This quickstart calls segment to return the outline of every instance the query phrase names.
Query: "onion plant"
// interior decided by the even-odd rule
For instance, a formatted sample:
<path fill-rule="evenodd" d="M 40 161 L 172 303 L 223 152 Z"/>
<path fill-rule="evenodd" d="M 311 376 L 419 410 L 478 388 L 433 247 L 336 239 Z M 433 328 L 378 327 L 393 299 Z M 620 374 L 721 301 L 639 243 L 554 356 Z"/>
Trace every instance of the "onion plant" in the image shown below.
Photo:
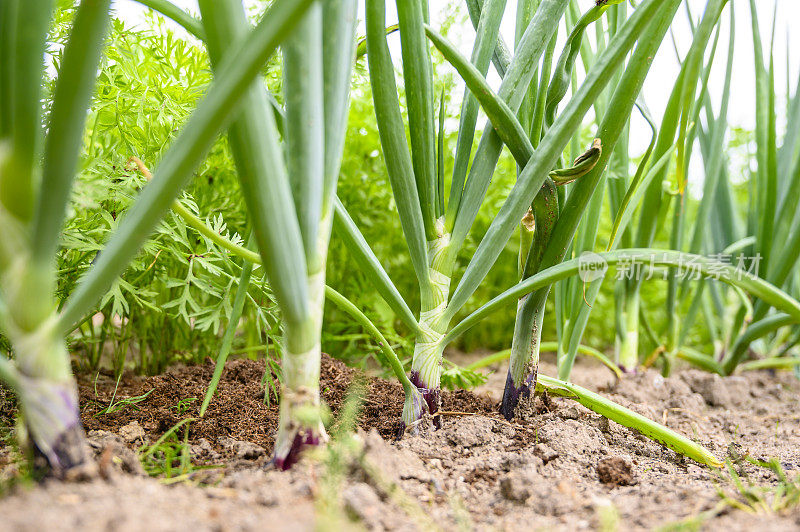
<path fill-rule="evenodd" d="M 540 118 L 530 117 L 525 121 L 545 125 L 531 136 L 516 116 L 531 86 L 534 72 L 569 4 L 559 0 L 543 0 L 523 28 L 513 56 L 505 63 L 506 47 L 497 47 L 499 22 L 505 7 L 503 0 L 487 1 L 481 8 L 471 61 L 464 60 L 446 40 L 426 25 L 427 13 L 422 2 L 398 2 L 399 25 L 410 142 L 408 146 L 398 99 L 394 72 L 386 38 L 383 0 L 367 0 L 367 54 L 380 135 L 389 176 L 420 289 L 421 306 L 416 320 L 351 222 L 342 224 L 340 232 L 357 262 L 361 263 L 382 295 L 417 336 L 410 374 L 432 414 L 438 407 L 442 352 L 451 337 L 451 322 L 481 282 L 544 185 L 554 179 L 568 180 L 590 172 L 599 159 L 603 138 L 573 167 L 559 170 L 558 163 L 569 140 L 580 128 L 584 115 L 606 87 L 616 69 L 638 41 L 647 42 L 647 52 L 641 50 L 642 64 L 647 65 L 678 3 L 643 2 L 595 60 L 583 82 L 558 116 L 554 109 L 567 90 L 569 62 L 575 59 L 574 50 L 556 69 L 548 108 L 539 108 Z M 436 168 L 437 159 L 430 51 L 425 41 L 426 31 L 434 45 L 464 78 L 469 89 L 463 100 L 453 174 L 449 179 L 450 197 L 444 198 L 445 178 Z M 457 271 L 458 255 L 484 197 L 504 143 L 509 146 L 521 170 L 514 187 L 450 295 L 450 283 Z M 541 267 L 532 259 L 529 274 L 559 263 L 583 209 L 565 216 L 561 253 L 546 254 L 545 240 L 531 256 L 541 256 Z M 495 95 L 483 79 L 493 55 L 504 78 Z M 489 118 L 474 156 L 470 158 L 479 104 Z M 509 386 L 516 398 L 531 386 L 531 364 Z M 407 399 L 403 422 L 414 425 L 422 416 L 422 404 Z M 646 72 L 644 65 L 630 76 L 640 83 Z M 598 17 L 608 6 L 598 6 L 591 16 Z M 636 92 L 628 89 L 631 108 Z M 342 207 L 342 219 L 348 219 Z"/>
<path fill-rule="evenodd" d="M 522 274 L 523 280 L 543 267 L 554 265 L 563 260 L 585 209 L 589 208 L 588 219 L 598 216 L 599 198 L 603 195 L 602 179 L 604 170 L 617 142 L 625 127 L 651 63 L 651 58 L 658 49 L 680 2 L 667 2 L 664 11 L 642 36 L 613 92 L 612 97 L 598 131 L 606 150 L 601 151 L 599 138 L 592 159 L 592 165 L 584 171 L 585 176 L 573 185 L 566 196 L 562 220 L 558 206 L 558 196 L 550 194 L 549 206 L 542 207 L 540 197 L 546 189 L 542 189 L 531 207 L 536 222 L 531 247 L 520 250 L 521 256 L 527 256 Z M 501 410 L 508 419 L 512 418 L 519 399 L 529 396 L 531 387 L 535 385 L 545 306 L 550 287 L 546 287 L 520 300 L 511 351 L 511 360 Z M 546 102 L 544 126 L 548 127 L 553 121 L 558 103 L 566 92 L 587 24 L 599 19 L 608 8 L 617 8 L 607 3 L 592 8 L 577 21 L 557 62 L 549 86 L 542 82 L 538 89 L 545 94 L 539 96 Z M 576 342 L 568 358 L 561 357 L 559 372 L 561 377 L 568 378 L 569 372 L 561 369 L 570 367 L 578 348 Z M 532 115 L 528 120 L 537 127 L 543 120 Z M 578 253 L 584 243 L 582 238 L 574 248 Z M 542 72 L 549 72 L 549 66 L 545 65 Z M 531 131 L 532 135 L 540 135 L 541 131 Z M 528 230 L 524 223 L 521 231 Z M 592 196 L 596 200 L 590 204 Z"/>
<path fill-rule="evenodd" d="M 296 30 L 283 44 L 283 83 L 285 104 L 284 147 L 279 142 L 278 132 L 263 83 L 253 85 L 245 98 L 244 111 L 232 125 L 229 135 L 244 194 L 253 222 L 254 235 L 271 285 L 283 314 L 284 331 L 283 354 L 283 380 L 279 428 L 275 448 L 275 464 L 282 469 L 291 467 L 305 446 L 318 444 L 327 438 L 320 416 L 319 400 L 320 341 L 325 290 L 325 267 L 334 211 L 334 200 L 343 146 L 348 107 L 351 71 L 355 60 L 356 0 L 336 0 L 313 4 L 300 21 Z M 248 27 L 240 1 L 203 1 L 200 6 L 212 63 L 219 63 L 226 54 L 226 47 L 247 31 Z"/>
<path fill-rule="evenodd" d="M 43 134 L 40 98 L 44 72 L 43 60 L 52 7 L 49 2 L 26 3 L 11 1 L 0 6 L 0 30 L 2 37 L 0 57 L 4 70 L 0 84 L 2 107 L 0 118 L 0 223 L 4 235 L 0 244 L 0 327 L 13 346 L 14 360 L 0 359 L 0 376 L 16 392 L 30 445 L 36 456 L 58 476 L 83 465 L 87 460 L 77 398 L 77 389 L 71 373 L 70 360 L 59 326 L 55 297 L 55 254 L 68 200 L 71 179 L 77 165 L 85 110 L 91 95 L 104 38 L 107 30 L 109 2 L 84 2 L 78 8 L 67 45 L 64 50 L 45 139 Z"/>
<path fill-rule="evenodd" d="M 40 94 L 45 71 L 43 59 L 53 6 L 47 1 L 28 3 L 12 0 L 0 5 L 0 63 L 3 69 L 0 92 L 0 222 L 4 236 L 0 245 L 0 328 L 12 345 L 13 359 L 0 358 L 0 377 L 17 393 L 23 424 L 31 447 L 45 469 L 62 476 L 87 463 L 75 385 L 63 336 L 88 314 L 133 257 L 178 194 L 222 128 L 234 114 L 262 66 L 313 2 L 309 0 L 276 0 L 255 29 L 242 37 L 217 64 L 218 77 L 156 168 L 155 175 L 118 226 L 104 250 L 59 312 L 55 299 L 55 255 L 81 147 L 86 109 L 90 100 L 109 19 L 109 1 L 84 0 L 77 8 L 69 41 L 63 51 L 52 106 L 46 126 L 42 127 Z"/>

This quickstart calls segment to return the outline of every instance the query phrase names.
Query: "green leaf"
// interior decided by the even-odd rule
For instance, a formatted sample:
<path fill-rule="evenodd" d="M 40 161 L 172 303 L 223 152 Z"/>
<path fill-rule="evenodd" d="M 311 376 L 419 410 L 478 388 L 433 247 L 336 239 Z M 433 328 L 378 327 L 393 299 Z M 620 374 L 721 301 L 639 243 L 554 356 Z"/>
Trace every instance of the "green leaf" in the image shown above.
<path fill-rule="evenodd" d="M 725 375 L 729 375 L 733 373 L 744 357 L 747 352 L 749 345 L 754 341 L 767 335 L 784 326 L 796 325 L 798 321 L 796 317 L 785 313 L 777 313 L 752 323 L 745 330 L 737 339 L 721 364 Z"/>
<path fill-rule="evenodd" d="M 286 125 L 284 153 L 294 201 L 296 215 L 303 241 L 308 273 L 320 271 L 324 264 L 327 249 L 318 249 L 318 236 L 323 202 L 325 162 L 322 39 L 322 5 L 316 2 L 302 17 L 294 31 L 282 45 L 283 59 L 283 88 L 285 100 Z"/>
<path fill-rule="evenodd" d="M 325 156 L 324 169 L 325 174 L 322 210 L 323 216 L 327 216 L 333 209 L 346 135 L 350 97 L 351 78 L 355 59 L 355 38 L 358 4 L 357 0 L 329 0 L 323 3 L 323 42 L 322 46 L 324 75 L 325 144 L 324 149 Z"/>
<path fill-rule="evenodd" d="M 431 41 L 442 54 L 445 59 L 455 68 L 464 80 L 472 97 L 477 99 L 502 141 L 507 145 L 520 166 L 524 166 L 533 153 L 533 148 L 523 128 L 514 113 L 502 99 L 494 93 L 488 83 L 478 70 L 466 58 L 462 56 L 454 46 L 429 26 L 425 26 L 425 31 Z"/>
<path fill-rule="evenodd" d="M 28 222 L 33 214 L 35 197 L 35 169 L 42 136 L 40 99 L 44 69 L 43 61 L 46 45 L 46 37 L 51 17 L 52 1 L 40 1 L 32 5 L 22 0 L 4 0 L 0 6 L 0 74 L 0 142 L 9 144 L 4 148 L 10 148 L 10 153 L 0 159 L 0 205 L 21 222 Z"/>
<path fill-rule="evenodd" d="M 407 145 L 404 127 L 399 105 L 392 61 L 386 40 L 385 27 L 385 0 L 367 0 L 366 16 L 368 57 L 371 84 L 376 115 L 383 153 L 398 212 L 416 276 L 422 291 L 429 285 L 426 231 L 410 153 Z"/>
<path fill-rule="evenodd" d="M 538 62 L 542 54 L 566 8 L 567 1 L 559 0 L 543 0 L 520 42 L 517 50 L 498 91 L 498 95 L 508 106 L 512 112 L 516 113 L 530 84 Z M 445 262 L 452 266 L 473 224 L 484 198 L 498 161 L 502 145 L 500 137 L 489 122 L 485 128 L 471 166 L 457 214 L 450 207 L 446 224 L 446 231 L 452 230 L 451 241 Z M 514 223 L 519 223 L 520 215 Z M 505 245 L 505 240 L 498 245 Z"/>
<path fill-rule="evenodd" d="M 208 386 L 200 409 L 199 416 L 203 417 L 208 406 L 216 391 L 220 379 L 235 336 L 239 326 L 240 319 L 242 315 L 253 267 L 253 263 L 245 260 L 238 282 L 236 291 L 234 296 L 233 305 L 223 337 L 220 343 L 219 350 L 215 363 L 214 372 Z M 250 245 L 254 244 L 252 237 L 250 237 Z"/>
<path fill-rule="evenodd" d="M 423 8 L 421 0 L 404 0 L 397 3 L 402 55 L 403 76 L 408 115 L 412 157 L 412 163 L 427 240 L 433 240 L 438 236 L 434 228 L 436 197 L 436 178 L 435 133 L 433 103 L 433 75 L 430 54 L 425 38 Z"/>
<path fill-rule="evenodd" d="M 469 157 L 472 151 L 478 114 L 478 102 L 476 98 L 476 91 L 466 87 L 459 116 L 459 125 L 455 159 L 451 184 L 451 189 L 446 220 L 446 226 L 451 227 L 459 208 L 469 165 Z M 477 33 L 472 52 L 471 62 L 476 72 L 480 73 L 480 77 L 485 77 L 487 73 L 491 56 L 495 51 L 498 40 L 499 28 L 505 8 L 506 0 L 488 0 L 485 6 L 478 8 L 480 12 L 480 21 L 475 24 Z M 474 10 L 470 8 L 471 16 Z M 473 4 L 468 1 L 468 6 Z"/>
<path fill-rule="evenodd" d="M 336 215 L 334 219 L 334 231 L 341 238 L 359 269 L 367 278 L 373 286 L 405 325 L 415 334 L 419 332 L 419 326 L 413 314 L 359 230 L 345 208 L 337 198 L 335 198 Z"/>
<path fill-rule="evenodd" d="M 545 375 L 540 375 L 537 387 L 552 395 L 572 399 L 593 411 L 624 426 L 637 430 L 647 437 L 663 445 L 704 465 L 719 468 L 724 464 L 707 450 L 690 439 L 675 432 L 668 428 L 586 389 L 574 384 L 554 379 Z"/>
<path fill-rule="evenodd" d="M 54 95 L 43 160 L 42 181 L 39 189 L 33 224 L 32 252 L 33 260 L 47 268 L 51 265 L 56 252 L 80 152 L 83 145 L 83 133 L 87 108 L 94 90 L 98 65 L 109 25 L 110 0 L 80 2 L 70 34 L 70 39 L 64 49 Z"/>
<path fill-rule="evenodd" d="M 689 265 L 694 271 L 740 289 L 765 300 L 772 306 L 789 315 L 800 324 L 800 303 L 785 292 L 764 280 L 733 266 L 701 256 L 675 251 L 644 248 L 633 248 L 597 254 L 589 260 L 583 257 L 562 262 L 543 270 L 500 294 L 466 317 L 448 332 L 442 343 L 447 344 L 484 318 L 503 306 L 514 303 L 523 296 L 548 285 L 571 276 L 591 266 L 598 271 L 601 266 L 612 266 L 622 261 L 628 263 L 645 260 L 650 267 L 673 267 L 684 273 Z"/>

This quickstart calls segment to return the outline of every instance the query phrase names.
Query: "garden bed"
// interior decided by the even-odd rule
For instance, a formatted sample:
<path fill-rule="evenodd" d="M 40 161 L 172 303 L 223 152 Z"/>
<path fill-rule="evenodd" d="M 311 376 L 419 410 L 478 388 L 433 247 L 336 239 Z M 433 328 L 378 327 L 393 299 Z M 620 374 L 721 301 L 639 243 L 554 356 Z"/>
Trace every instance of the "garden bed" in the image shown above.
<path fill-rule="evenodd" d="M 86 530 L 220 530 L 313 528 L 316 517 L 356 519 L 372 529 L 456 528 L 469 525 L 479 529 L 562 528 L 650 529 L 696 517 L 710 529 L 743 529 L 755 526 L 791 530 L 800 526 L 800 509 L 755 515 L 722 502 L 718 489 L 744 503 L 728 472 L 713 472 L 567 400 L 540 398 L 522 423 L 508 423 L 495 413 L 502 373 L 495 373 L 482 391 L 444 393 L 442 429 L 394 441 L 403 399 L 402 389 L 394 382 L 369 378 L 357 438 L 364 444 L 364 455 L 353 459 L 342 444 L 331 447 L 336 451 L 302 463 L 287 474 L 272 470 L 268 463 L 279 410 L 273 396 L 269 407 L 264 405 L 263 362 L 240 360 L 230 362 L 205 418 L 174 430 L 174 448 L 190 453 L 193 468 L 175 478 L 158 480 L 146 477 L 133 451 L 142 454 L 180 421 L 196 416 L 214 366 L 178 367 L 156 377 L 124 376 L 119 382 L 104 376 L 80 379 L 83 419 L 98 458 L 100 478 L 79 484 L 48 481 L 37 487 L 17 486 L 0 501 L 1 529 L 28 530 L 79 528 Z M 751 373 L 726 379 L 689 369 L 665 380 L 652 370 L 617 382 L 603 367 L 578 366 L 573 380 L 703 443 L 719 457 L 777 458 L 791 480 L 800 473 L 800 383 L 789 374 Z M 358 373 L 327 357 L 323 361 L 321 389 L 335 421 Z M 744 483 L 763 487 L 765 500 L 771 501 L 777 478 L 770 470 L 741 461 L 733 466 Z M 14 474 L 10 448 L 0 449 L 5 478 Z M 1 415 L 11 415 L 7 400 L 0 407 Z M 552 373 L 554 365 L 544 362 L 542 372 Z"/>

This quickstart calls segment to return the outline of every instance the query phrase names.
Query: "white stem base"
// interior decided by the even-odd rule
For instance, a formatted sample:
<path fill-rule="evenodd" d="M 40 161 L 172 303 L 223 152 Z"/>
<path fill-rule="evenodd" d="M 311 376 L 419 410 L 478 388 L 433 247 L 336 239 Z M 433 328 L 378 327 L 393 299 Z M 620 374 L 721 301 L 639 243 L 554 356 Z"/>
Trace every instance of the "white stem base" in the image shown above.
<path fill-rule="evenodd" d="M 281 396 L 279 426 L 274 453 L 276 466 L 280 469 L 289 469 L 299 458 L 299 454 L 305 447 L 323 444 L 329 440 L 321 418 L 319 382 L 320 362 L 321 353 L 319 343 L 313 349 L 301 354 L 286 353 L 283 359 L 284 382 Z"/>

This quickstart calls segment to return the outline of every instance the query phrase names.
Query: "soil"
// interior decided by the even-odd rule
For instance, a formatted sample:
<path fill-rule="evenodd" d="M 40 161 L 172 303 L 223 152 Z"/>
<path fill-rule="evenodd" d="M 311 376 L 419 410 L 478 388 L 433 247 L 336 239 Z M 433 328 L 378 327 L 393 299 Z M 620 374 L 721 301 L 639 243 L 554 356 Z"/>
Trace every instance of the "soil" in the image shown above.
<path fill-rule="evenodd" d="M 264 363 L 238 359 L 228 363 L 216 395 L 204 417 L 188 422 L 169 435 L 170 429 L 186 418 L 196 418 L 214 365 L 177 367 L 158 377 L 125 376 L 118 382 L 104 375 L 79 380 L 83 418 L 99 467 L 99 476 L 88 482 L 45 481 L 39 485 L 9 480 L 18 476 L 19 461 L 8 437 L 0 440 L 0 530 L 292 530 L 362 528 L 373 530 L 472 529 L 640 530 L 672 525 L 711 530 L 799 530 L 800 500 L 790 509 L 774 512 L 750 503 L 734 488 L 730 474 L 703 467 L 566 399 L 538 398 L 521 423 L 508 423 L 496 413 L 506 369 L 499 368 L 479 391 L 443 392 L 443 427 L 434 431 L 430 422 L 417 434 L 394 440 L 403 402 L 402 388 L 393 382 L 369 378 L 325 356 L 320 389 L 335 421 L 329 432 L 339 434 L 337 419 L 356 382 L 365 383 L 356 436 L 335 438 L 326 451 L 318 451 L 284 474 L 268 464 L 279 412 L 273 395 L 265 406 Z M 745 455 L 762 460 L 776 458 L 790 479 L 800 476 L 800 383 L 789 373 L 753 372 L 724 379 L 694 370 L 684 370 L 667 380 L 651 370 L 618 381 L 602 366 L 578 364 L 573 380 L 704 444 L 720 458 L 730 457 L 741 482 L 772 504 L 778 479 L 772 471 L 740 459 Z M 178 466 L 182 449 L 193 464 L 192 472 L 171 478 L 148 478 L 139 460 L 163 435 L 180 450 L 171 465 Z M 13 400 L 0 388 L 0 437 L 13 426 Z M 554 364 L 544 361 L 541 372 L 553 376 Z M 460 363 L 473 358 L 455 352 L 450 358 Z M 739 502 L 725 505 L 719 491 Z"/>

